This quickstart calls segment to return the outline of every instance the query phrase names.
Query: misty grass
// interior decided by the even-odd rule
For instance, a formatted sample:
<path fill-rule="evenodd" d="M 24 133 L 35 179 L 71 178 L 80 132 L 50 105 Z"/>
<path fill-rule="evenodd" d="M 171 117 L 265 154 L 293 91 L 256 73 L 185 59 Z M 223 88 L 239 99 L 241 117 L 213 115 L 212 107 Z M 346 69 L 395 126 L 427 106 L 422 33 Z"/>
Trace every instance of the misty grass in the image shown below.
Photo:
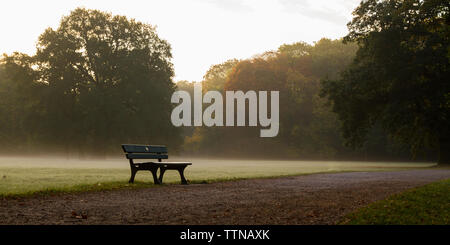
<path fill-rule="evenodd" d="M 128 184 L 130 173 L 129 166 L 126 160 L 121 159 L 92 161 L 80 161 L 72 160 L 67 165 L 67 160 L 59 159 L 44 160 L 33 158 L 0 158 L 0 196 L 18 196 L 66 192 L 109 190 L 128 188 L 143 188 L 154 187 L 150 171 L 141 171 L 136 175 L 135 184 Z M 228 181 L 253 178 L 269 178 L 283 176 L 291 176 L 318 173 L 327 173 L 361 171 L 387 171 L 429 167 L 433 165 L 428 163 L 404 163 L 348 162 L 280 161 L 218 160 L 192 159 L 193 165 L 186 168 L 185 175 L 191 183 L 209 183 L 221 181 Z M 164 177 L 164 184 L 178 184 L 180 180 L 177 171 L 167 171 Z M 57 165 L 59 160 L 61 164 Z"/>

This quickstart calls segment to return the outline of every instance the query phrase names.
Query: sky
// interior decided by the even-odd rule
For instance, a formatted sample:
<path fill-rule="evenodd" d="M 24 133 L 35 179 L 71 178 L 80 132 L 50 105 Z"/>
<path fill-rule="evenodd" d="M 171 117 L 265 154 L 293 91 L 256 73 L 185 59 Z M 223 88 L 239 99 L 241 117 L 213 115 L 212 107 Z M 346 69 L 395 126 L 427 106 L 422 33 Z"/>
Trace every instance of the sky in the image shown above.
<path fill-rule="evenodd" d="M 82 7 L 110 12 L 115 15 L 123 15 L 156 26 L 159 37 L 166 40 L 171 44 L 175 71 L 175 80 L 201 81 L 204 75 L 211 65 L 218 64 L 232 58 L 243 59 L 271 50 L 276 50 L 280 45 L 303 41 L 311 44 L 324 37 L 335 39 L 345 36 L 347 32 L 346 24 L 352 19 L 351 13 L 358 5 L 361 0 L 149 0 L 145 1 L 131 0 L 122 1 L 108 0 L 67 0 L 61 1 L 51 0 L 29 1 L 21 0 L 9 0 L 0 2 L 0 52 L 9 54 L 15 51 L 26 53 L 31 55 L 35 53 L 37 38 L 49 27 L 56 29 L 59 24 L 61 17 L 69 15 L 70 11 L 78 7 Z"/>

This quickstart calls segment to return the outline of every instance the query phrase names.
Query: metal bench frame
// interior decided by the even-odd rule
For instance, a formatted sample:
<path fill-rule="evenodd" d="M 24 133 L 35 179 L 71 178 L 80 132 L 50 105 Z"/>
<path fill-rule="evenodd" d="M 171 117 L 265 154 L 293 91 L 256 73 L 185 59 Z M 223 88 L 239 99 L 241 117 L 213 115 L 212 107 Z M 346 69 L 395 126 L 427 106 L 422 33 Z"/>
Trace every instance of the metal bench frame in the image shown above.
<path fill-rule="evenodd" d="M 162 159 L 168 159 L 168 154 L 166 146 L 153 145 L 143 145 L 127 144 L 123 144 L 122 147 L 123 151 L 126 153 L 126 157 L 129 161 L 131 170 L 131 175 L 129 183 L 134 183 L 134 179 L 137 172 L 141 170 L 147 170 L 151 172 L 154 180 L 155 184 L 163 184 L 163 177 L 166 170 L 176 170 L 179 172 L 181 180 L 181 184 L 187 185 L 188 183 L 184 175 L 184 171 L 187 166 L 193 164 L 189 162 L 162 162 Z M 137 163 L 133 161 L 140 159 L 158 159 L 158 162 L 147 162 Z M 160 174 L 158 178 L 157 174 L 158 169 L 160 170 Z"/>

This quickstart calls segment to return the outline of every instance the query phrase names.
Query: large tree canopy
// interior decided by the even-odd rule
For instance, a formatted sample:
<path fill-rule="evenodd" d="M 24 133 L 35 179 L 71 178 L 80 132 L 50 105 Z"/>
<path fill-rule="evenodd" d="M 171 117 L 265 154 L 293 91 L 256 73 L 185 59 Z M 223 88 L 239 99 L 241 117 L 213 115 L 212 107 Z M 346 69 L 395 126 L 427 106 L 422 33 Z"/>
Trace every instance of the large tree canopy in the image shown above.
<path fill-rule="evenodd" d="M 65 141 L 68 136 L 72 139 L 80 137 L 80 141 L 97 143 L 102 142 L 112 143 L 119 140 L 126 141 L 134 140 L 147 141 L 151 138 L 155 141 L 162 143 L 172 136 L 176 135 L 176 131 L 170 125 L 169 117 L 171 109 L 170 97 L 175 88 L 171 80 L 173 73 L 170 46 L 166 41 L 159 39 L 153 26 L 120 16 L 113 16 L 107 13 L 79 8 L 75 10 L 68 16 L 63 18 L 57 30 L 48 29 L 40 36 L 36 58 L 41 72 L 41 80 L 49 86 L 46 108 L 52 108 L 54 117 L 49 121 L 49 125 L 61 140 Z M 66 134 L 68 128 L 70 133 Z"/>
<path fill-rule="evenodd" d="M 438 0 L 366 0 L 354 12 L 354 18 L 348 25 L 350 31 L 344 40 L 358 43 L 359 49 L 353 63 L 340 79 L 326 81 L 323 85 L 323 93 L 333 102 L 333 108 L 343 123 L 343 133 L 349 145 L 361 146 L 366 139 L 367 134 L 374 125 L 380 124 L 390 136 L 410 146 L 413 153 L 418 152 L 421 148 L 429 146 L 438 148 L 440 152 L 439 163 L 449 163 L 450 141 L 450 71 L 449 67 L 450 55 L 449 39 L 450 35 L 450 2 Z"/>
<path fill-rule="evenodd" d="M 170 124 L 170 113 L 173 106 L 169 101 L 176 85 L 171 81 L 174 74 L 171 59 L 171 47 L 166 41 L 159 38 L 153 26 L 120 16 L 115 16 L 101 11 L 78 8 L 62 19 L 59 26 L 56 30 L 49 28 L 39 37 L 36 56 L 30 57 L 19 54 L 4 57 L 0 64 L 0 95 L 9 87 L 10 97 L 1 99 L 0 113 L 18 114 L 24 123 L 39 125 L 38 130 L 22 130 L 23 133 L 30 131 L 34 134 L 40 130 L 39 142 L 74 152 L 91 152 L 120 150 L 118 144 L 128 142 L 137 142 L 153 144 L 170 144 L 172 149 L 179 144 L 179 130 Z M 25 110 L 39 112 L 31 115 L 38 118 L 31 123 L 24 114 Z M 7 103 L 11 107 L 1 107 L 2 103 Z M 24 102 L 22 97 L 32 102 Z M 8 123 L 14 125 L 17 121 Z"/>

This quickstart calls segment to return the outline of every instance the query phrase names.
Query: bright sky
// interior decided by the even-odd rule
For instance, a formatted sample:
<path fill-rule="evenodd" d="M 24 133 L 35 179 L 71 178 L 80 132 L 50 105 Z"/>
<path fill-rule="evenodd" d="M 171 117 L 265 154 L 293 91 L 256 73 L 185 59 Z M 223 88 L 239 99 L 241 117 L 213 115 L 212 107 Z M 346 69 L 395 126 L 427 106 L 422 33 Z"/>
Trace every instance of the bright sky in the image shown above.
<path fill-rule="evenodd" d="M 147 23 L 157 26 L 158 35 L 162 38 L 168 40 L 172 46 L 173 60 L 176 75 L 175 80 L 201 81 L 203 76 L 211 65 L 221 63 L 232 58 L 244 59 L 269 50 L 276 50 L 281 44 L 302 41 L 312 43 L 323 37 L 334 38 L 340 38 L 347 33 L 346 23 L 351 20 L 351 11 L 358 6 L 360 0 L 149 0 L 145 1 L 131 0 L 122 1 L 108 0 L 71 0 L 57 1 L 43 0 L 37 1 L 13 0 L 0 3 L 0 52 L 9 54 L 15 51 L 31 54 L 35 54 L 35 46 L 39 35 L 48 27 L 56 29 L 62 16 L 67 15 L 77 7 L 91 8 L 126 16 Z"/>

